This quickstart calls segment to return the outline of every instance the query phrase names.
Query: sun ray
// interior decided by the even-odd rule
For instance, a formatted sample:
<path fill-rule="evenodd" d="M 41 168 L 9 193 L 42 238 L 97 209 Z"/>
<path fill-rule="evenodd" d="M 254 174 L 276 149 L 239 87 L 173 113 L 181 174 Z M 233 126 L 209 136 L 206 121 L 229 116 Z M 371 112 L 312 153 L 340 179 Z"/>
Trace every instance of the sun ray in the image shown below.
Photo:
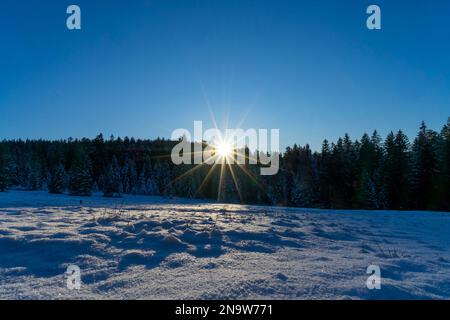
<path fill-rule="evenodd" d="M 267 189 L 265 186 L 260 183 L 261 182 L 257 180 L 252 173 L 251 173 L 243 166 L 239 164 L 238 163 L 239 168 L 251 179 L 260 190 L 264 192 L 264 193 L 270 201 L 269 193 L 268 195 Z"/>
<path fill-rule="evenodd" d="M 200 192 L 205 184 L 210 178 L 210 177 L 214 171 L 214 169 L 217 165 L 218 164 L 214 163 L 203 180 L 201 184 L 194 194 L 194 197 Z"/>
<path fill-rule="evenodd" d="M 224 174 L 224 170 L 225 166 L 223 163 L 220 168 L 220 174 L 218 190 L 217 200 L 220 201 L 222 200 L 221 196 L 222 194 L 222 187 L 224 182 L 223 180 Z"/>
<path fill-rule="evenodd" d="M 239 196 L 241 204 L 242 202 L 243 204 L 243 199 L 242 194 L 240 190 L 240 188 L 237 181 L 234 171 L 231 164 L 227 164 L 230 170 L 231 176 Z"/>

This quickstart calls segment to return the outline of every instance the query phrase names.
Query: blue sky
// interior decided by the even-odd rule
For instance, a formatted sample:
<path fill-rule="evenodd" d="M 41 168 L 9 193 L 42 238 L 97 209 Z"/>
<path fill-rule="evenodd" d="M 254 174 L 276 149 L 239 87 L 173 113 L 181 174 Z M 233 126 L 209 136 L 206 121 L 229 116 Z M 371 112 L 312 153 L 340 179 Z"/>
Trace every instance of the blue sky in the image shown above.
<path fill-rule="evenodd" d="M 206 0 L 102 1 L 1 0 L 0 8 L 0 138 L 44 138 L 93 137 L 98 133 L 145 138 L 168 137 L 175 128 L 192 129 L 194 120 L 204 120 L 206 128 L 211 125 L 208 103 L 220 127 L 227 123 L 232 128 L 240 124 L 244 128 L 280 128 L 281 146 L 310 143 L 313 149 L 318 149 L 324 137 L 333 141 L 347 131 L 352 138 L 360 138 L 363 133 L 378 129 L 383 136 L 390 130 L 404 129 L 411 138 L 416 134 L 420 121 L 425 120 L 431 128 L 439 130 L 450 114 L 450 2 L 446 0 L 426 1 L 323 1 Z M 66 7 L 71 4 L 79 4 L 82 12 L 82 31 L 69 31 L 66 27 Z M 366 7 L 371 4 L 380 5 L 382 13 L 382 31 L 371 31 L 366 28 Z"/>

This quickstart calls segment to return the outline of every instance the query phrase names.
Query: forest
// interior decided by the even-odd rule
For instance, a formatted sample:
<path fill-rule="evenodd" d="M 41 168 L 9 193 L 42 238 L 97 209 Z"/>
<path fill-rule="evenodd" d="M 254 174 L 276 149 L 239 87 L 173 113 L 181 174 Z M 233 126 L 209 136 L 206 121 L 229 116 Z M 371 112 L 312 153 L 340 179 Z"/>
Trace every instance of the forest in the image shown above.
<path fill-rule="evenodd" d="M 101 133 L 93 139 L 35 140 L 1 140 L 0 145 L 0 192 L 10 189 L 31 190 L 47 190 L 51 193 L 67 193 L 77 196 L 88 196 L 99 191 L 106 197 L 119 197 L 123 194 L 160 195 L 167 197 L 182 197 L 215 199 L 221 202 L 319 208 L 352 209 L 430 210 L 450 211 L 450 117 L 439 132 L 433 131 L 422 122 L 416 136 L 411 140 L 400 130 L 387 134 L 383 141 L 377 130 L 353 141 L 347 134 L 333 142 L 324 140 L 320 152 L 313 152 L 308 145 L 287 147 L 280 156 L 280 170 L 276 176 L 260 176 L 258 165 L 173 165 L 169 154 L 177 141 L 163 139 L 145 140 L 126 137 L 112 137 L 105 139 Z"/>

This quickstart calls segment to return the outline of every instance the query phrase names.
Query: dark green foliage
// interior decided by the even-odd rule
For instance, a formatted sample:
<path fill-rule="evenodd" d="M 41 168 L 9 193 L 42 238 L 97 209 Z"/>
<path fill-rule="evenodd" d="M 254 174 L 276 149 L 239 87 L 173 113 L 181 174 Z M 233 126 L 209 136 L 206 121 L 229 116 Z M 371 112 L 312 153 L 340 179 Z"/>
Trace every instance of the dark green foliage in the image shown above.
<path fill-rule="evenodd" d="M 10 173 L 8 159 L 8 155 L 6 152 L 5 148 L 0 146 L 0 192 L 5 192 L 9 184 L 10 177 Z"/>
<path fill-rule="evenodd" d="M 54 168 L 50 174 L 50 179 L 48 185 L 48 189 L 49 193 L 52 193 L 59 194 L 63 192 L 65 188 L 65 172 L 64 167 L 61 163 Z"/>
<path fill-rule="evenodd" d="M 435 205 L 435 209 L 442 210 L 448 210 L 450 207 L 450 117 L 449 117 L 446 124 L 441 131 L 440 136 L 440 140 L 438 148 L 438 175 L 436 179 L 436 194 L 434 200 Z"/>
<path fill-rule="evenodd" d="M 411 194 L 412 207 L 419 209 L 433 209 L 434 206 L 432 202 L 437 187 L 436 183 L 438 174 L 438 154 L 437 154 L 439 143 L 438 136 L 436 132 L 427 129 L 426 125 L 422 122 L 418 135 L 414 141 L 412 148 L 412 196 Z"/>
<path fill-rule="evenodd" d="M 100 135 L 93 139 L 50 141 L 39 140 L 35 141 L 5 140 L 0 142 L 0 191 L 13 187 L 31 190 L 41 189 L 47 186 L 50 192 L 61 193 L 67 188 L 70 194 L 89 196 L 93 188 L 103 191 L 105 196 L 118 196 L 123 193 L 134 194 L 208 198 L 226 202 L 253 203 L 272 205 L 349 209 L 362 208 L 366 209 L 433 210 L 450 211 L 450 119 L 438 133 L 428 129 L 423 123 L 411 146 L 404 132 L 389 133 L 383 142 L 376 130 L 370 135 L 364 134 L 360 140 L 351 140 L 348 134 L 333 143 L 324 140 L 321 152 L 312 152 L 308 145 L 288 147 L 280 157 L 280 168 L 278 174 L 271 176 L 261 176 L 258 165 L 243 165 L 219 166 L 186 164 L 175 166 L 170 159 L 171 150 L 178 141 L 160 139 L 152 140 L 138 140 L 126 137 L 105 139 Z M 248 155 L 254 158 L 257 154 Z"/>
<path fill-rule="evenodd" d="M 92 192 L 93 181 L 92 181 L 90 161 L 85 151 L 81 147 L 77 147 L 77 148 L 74 154 L 75 157 L 68 175 L 69 180 L 68 183 L 68 190 L 70 195 L 77 196 L 90 196 Z"/>
<path fill-rule="evenodd" d="M 361 175 L 358 188 L 356 199 L 356 207 L 364 209 L 379 209 L 380 205 L 378 196 L 377 195 L 376 187 L 374 182 L 365 169 Z"/>
<path fill-rule="evenodd" d="M 385 158 L 383 166 L 383 184 L 386 194 L 388 207 L 394 209 L 408 209 L 409 205 L 409 198 L 411 191 L 411 163 L 408 139 L 400 129 L 395 136 L 391 131 L 384 142 Z"/>
<path fill-rule="evenodd" d="M 114 155 L 111 162 L 108 166 L 104 173 L 102 182 L 104 195 L 105 197 L 109 197 L 120 196 L 122 193 L 122 188 L 120 170 L 119 164 L 117 159 Z"/>
<path fill-rule="evenodd" d="M 33 159 L 31 163 L 30 167 L 28 167 L 29 176 L 28 177 L 28 182 L 26 186 L 27 190 L 39 190 L 41 187 L 43 182 L 40 165 L 38 161 L 39 160 Z"/>

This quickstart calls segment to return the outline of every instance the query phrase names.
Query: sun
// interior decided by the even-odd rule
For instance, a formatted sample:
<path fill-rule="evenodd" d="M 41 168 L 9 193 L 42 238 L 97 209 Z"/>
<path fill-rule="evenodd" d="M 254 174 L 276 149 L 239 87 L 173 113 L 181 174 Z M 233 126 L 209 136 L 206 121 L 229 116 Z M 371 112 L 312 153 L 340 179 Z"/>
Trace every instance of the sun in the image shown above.
<path fill-rule="evenodd" d="M 222 142 L 216 146 L 216 149 L 219 155 L 223 157 L 227 157 L 231 155 L 232 149 L 231 145 L 230 144 L 226 142 Z"/>
<path fill-rule="evenodd" d="M 233 153 L 233 147 L 231 143 L 226 140 L 221 140 L 214 144 L 214 148 L 218 156 L 221 159 L 227 160 L 231 158 Z"/>

